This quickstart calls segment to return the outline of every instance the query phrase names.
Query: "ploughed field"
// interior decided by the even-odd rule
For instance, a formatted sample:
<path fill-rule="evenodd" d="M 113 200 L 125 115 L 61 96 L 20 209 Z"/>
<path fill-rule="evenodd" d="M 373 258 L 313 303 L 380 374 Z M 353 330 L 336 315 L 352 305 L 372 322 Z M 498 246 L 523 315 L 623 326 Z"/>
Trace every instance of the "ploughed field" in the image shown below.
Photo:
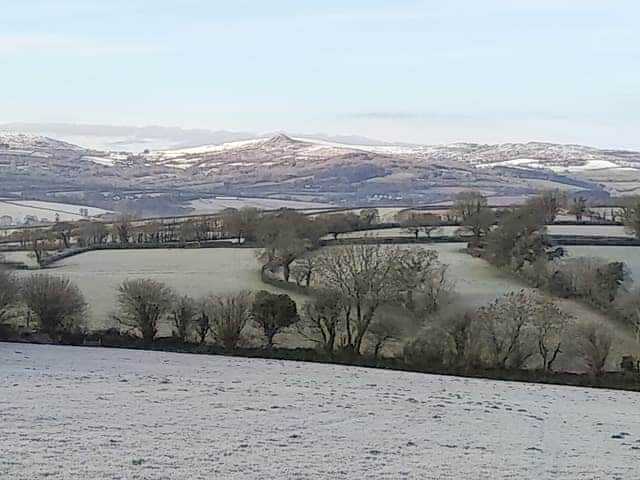
<path fill-rule="evenodd" d="M 237 479 L 258 478 L 335 479 L 350 478 L 405 479 L 512 478 L 569 479 L 602 478 L 637 479 L 640 448 L 640 397 L 637 393 L 493 381 L 306 363 L 128 350 L 0 343 L 0 478 L 103 479 Z"/>

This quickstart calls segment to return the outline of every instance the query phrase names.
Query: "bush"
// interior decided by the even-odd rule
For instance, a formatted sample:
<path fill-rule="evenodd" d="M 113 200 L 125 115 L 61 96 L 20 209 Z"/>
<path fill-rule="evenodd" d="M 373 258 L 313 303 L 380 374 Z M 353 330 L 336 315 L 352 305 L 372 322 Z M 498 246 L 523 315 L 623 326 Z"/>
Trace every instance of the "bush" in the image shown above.
<path fill-rule="evenodd" d="M 273 339 L 275 335 L 284 329 L 292 325 L 298 321 L 297 307 L 295 302 L 286 294 L 273 294 L 266 291 L 259 291 L 256 295 L 252 306 L 251 313 L 254 320 L 263 331 L 269 349 L 273 348 Z"/>
<path fill-rule="evenodd" d="M 172 307 L 173 300 L 175 296 L 173 290 L 161 282 L 150 279 L 125 280 L 119 287 L 117 299 L 119 307 L 119 313 L 116 318 L 121 324 L 132 328 L 139 332 L 145 343 L 151 343 L 157 335 L 159 321 L 168 315 Z"/>
<path fill-rule="evenodd" d="M 421 331 L 417 338 L 405 345 L 403 353 L 404 359 L 407 364 L 415 368 L 422 369 L 438 368 L 452 364 L 455 357 L 455 345 L 451 337 L 442 327 L 436 326 L 428 326 Z"/>
<path fill-rule="evenodd" d="M 226 350 L 234 350 L 238 345 L 242 337 L 242 333 L 250 318 L 251 308 L 251 297 L 249 293 L 245 292 L 241 292 L 235 294 L 213 297 L 207 301 L 207 314 L 210 321 L 210 328 L 215 341 Z"/>
<path fill-rule="evenodd" d="M 42 331 L 52 337 L 78 329 L 86 308 L 86 303 L 82 294 L 78 287 L 67 278 L 43 274 L 35 274 L 22 281 L 22 297 L 26 305 L 35 315 Z"/>
<path fill-rule="evenodd" d="M 611 350 L 612 342 L 612 333 L 610 329 L 603 325 L 595 323 L 590 323 L 577 328 L 577 340 L 576 338 L 578 352 L 581 354 L 586 366 L 591 374 L 595 376 L 601 375 L 604 371 Z"/>

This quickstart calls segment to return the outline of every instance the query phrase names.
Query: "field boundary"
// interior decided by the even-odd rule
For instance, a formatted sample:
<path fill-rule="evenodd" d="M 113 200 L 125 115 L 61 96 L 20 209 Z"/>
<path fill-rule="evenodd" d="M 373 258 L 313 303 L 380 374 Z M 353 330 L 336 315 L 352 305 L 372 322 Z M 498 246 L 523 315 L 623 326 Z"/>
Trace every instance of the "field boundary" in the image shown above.
<path fill-rule="evenodd" d="M 607 372 L 599 376 L 584 374 L 561 372 L 546 372 L 538 370 L 456 369 L 434 367 L 430 368 L 416 367 L 405 363 L 402 359 L 361 357 L 328 357 L 316 349 L 256 348 L 248 348 L 226 351 L 213 344 L 200 345 L 187 343 L 177 343 L 171 338 L 159 338 L 153 345 L 129 344 L 115 342 L 83 343 L 83 340 L 64 342 L 39 342 L 27 340 L 5 339 L 1 342 L 17 344 L 52 345 L 91 348 L 142 350 L 201 355 L 215 355 L 236 358 L 259 359 L 316 363 L 320 364 L 379 369 L 464 378 L 564 386 L 571 387 L 605 389 L 640 392 L 640 377 L 637 373 Z"/>

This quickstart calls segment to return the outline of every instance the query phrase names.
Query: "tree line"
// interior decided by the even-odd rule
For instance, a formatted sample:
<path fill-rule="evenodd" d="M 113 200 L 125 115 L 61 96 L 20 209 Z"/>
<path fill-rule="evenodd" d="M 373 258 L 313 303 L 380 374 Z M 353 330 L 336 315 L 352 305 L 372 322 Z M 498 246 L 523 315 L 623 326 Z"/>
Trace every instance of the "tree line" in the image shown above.
<path fill-rule="evenodd" d="M 634 287 L 628 267 L 624 262 L 595 257 L 567 257 L 563 248 L 554 246 L 549 242 L 546 225 L 553 221 L 562 209 L 567 207 L 567 197 L 554 190 L 529 199 L 523 206 L 493 212 L 487 207 L 486 198 L 477 192 L 467 192 L 461 194 L 453 208 L 464 212 L 463 227 L 473 234 L 469 245 L 469 252 L 481 257 L 501 269 L 509 271 L 532 286 L 558 297 L 578 299 L 598 309 L 611 319 L 625 321 L 635 332 L 636 337 L 640 342 L 640 288 Z M 623 216 L 627 230 L 637 237 L 640 232 L 640 201 L 632 197 L 627 203 Z"/>
<path fill-rule="evenodd" d="M 223 295 L 209 295 L 199 298 L 179 294 L 166 284 L 152 279 L 129 279 L 118 285 L 115 312 L 112 317 L 124 335 L 132 335 L 144 345 L 153 345 L 162 329 L 171 328 L 173 339 L 184 344 L 203 345 L 212 343 L 230 353 L 243 346 L 252 345 L 269 350 L 276 344 L 290 348 L 300 348 L 310 342 L 326 359 L 393 358 L 405 365 L 422 369 L 458 371 L 539 369 L 548 372 L 556 370 L 558 360 L 583 364 L 593 375 L 602 373 L 611 351 L 612 334 L 598 325 L 581 325 L 557 307 L 549 298 L 530 292 L 510 293 L 480 308 L 459 308 L 453 285 L 447 280 L 446 269 L 434 251 L 375 245 L 343 245 L 315 251 L 317 269 L 306 302 L 300 306 L 286 294 L 244 291 Z M 71 335 L 86 335 L 83 324 L 87 304 L 78 287 L 67 278 L 39 273 L 20 280 L 4 269 L 0 274 L 0 324 L 12 314 L 24 315 L 24 309 L 31 313 L 40 330 L 55 340 Z M 96 334 L 120 334 L 107 331 Z"/>

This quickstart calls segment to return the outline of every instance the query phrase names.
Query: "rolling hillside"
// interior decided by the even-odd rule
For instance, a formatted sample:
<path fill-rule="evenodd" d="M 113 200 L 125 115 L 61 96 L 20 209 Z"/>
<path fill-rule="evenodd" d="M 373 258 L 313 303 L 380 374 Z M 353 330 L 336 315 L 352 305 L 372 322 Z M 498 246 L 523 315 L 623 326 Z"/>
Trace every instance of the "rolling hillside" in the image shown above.
<path fill-rule="evenodd" d="M 94 150 L 49 138 L 30 134 L 0 133 L 0 195 L 16 193 L 44 200 L 56 192 L 58 199 L 89 200 L 93 205 L 110 208 L 113 201 L 135 201 L 146 198 L 157 198 L 178 204 L 213 195 L 228 195 L 324 202 L 340 205 L 434 203 L 451 199 L 459 190 L 471 188 L 478 189 L 493 197 L 519 197 L 552 188 L 580 191 L 596 197 L 635 193 L 640 186 L 640 152 L 601 150 L 583 146 L 537 143 L 492 145 L 462 144 L 428 146 L 398 145 L 358 145 L 280 134 L 270 137 L 167 150 L 146 150 L 137 153 Z"/>

